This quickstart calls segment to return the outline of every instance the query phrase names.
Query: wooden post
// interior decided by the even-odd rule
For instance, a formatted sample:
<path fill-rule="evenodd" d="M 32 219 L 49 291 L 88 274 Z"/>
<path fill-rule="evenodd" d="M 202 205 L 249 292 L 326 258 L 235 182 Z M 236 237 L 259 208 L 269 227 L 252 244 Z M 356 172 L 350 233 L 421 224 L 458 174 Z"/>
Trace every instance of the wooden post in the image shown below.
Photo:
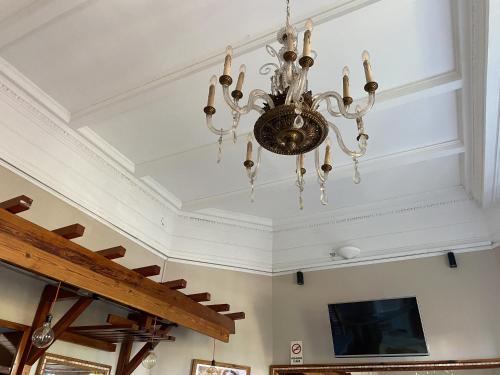
<path fill-rule="evenodd" d="M 115 375 L 124 375 L 124 371 L 130 360 L 130 359 L 133 343 L 132 341 L 126 341 L 128 342 L 123 342 L 121 345 L 119 357 L 116 370 Z"/>

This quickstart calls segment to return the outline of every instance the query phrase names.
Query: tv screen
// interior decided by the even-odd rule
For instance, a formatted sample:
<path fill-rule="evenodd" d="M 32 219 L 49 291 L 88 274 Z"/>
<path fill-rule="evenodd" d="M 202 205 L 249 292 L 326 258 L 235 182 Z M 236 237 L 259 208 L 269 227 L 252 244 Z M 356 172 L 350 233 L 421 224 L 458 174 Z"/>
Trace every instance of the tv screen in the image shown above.
<path fill-rule="evenodd" d="M 405 356 L 428 355 L 428 352 L 416 298 L 411 297 L 407 298 L 387 299 L 382 300 L 333 304 L 328 304 L 335 356 L 340 357 L 363 356 Z"/>

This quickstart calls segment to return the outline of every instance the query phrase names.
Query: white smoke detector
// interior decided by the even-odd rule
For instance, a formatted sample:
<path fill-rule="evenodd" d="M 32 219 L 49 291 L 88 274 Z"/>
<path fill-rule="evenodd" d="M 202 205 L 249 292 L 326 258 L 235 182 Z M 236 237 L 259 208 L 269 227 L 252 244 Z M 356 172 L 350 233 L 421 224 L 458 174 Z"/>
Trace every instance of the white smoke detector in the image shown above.
<path fill-rule="evenodd" d="M 331 253 L 332 257 L 338 256 L 346 260 L 351 259 L 358 257 L 361 251 L 359 248 L 352 246 L 345 246 L 335 250 Z"/>

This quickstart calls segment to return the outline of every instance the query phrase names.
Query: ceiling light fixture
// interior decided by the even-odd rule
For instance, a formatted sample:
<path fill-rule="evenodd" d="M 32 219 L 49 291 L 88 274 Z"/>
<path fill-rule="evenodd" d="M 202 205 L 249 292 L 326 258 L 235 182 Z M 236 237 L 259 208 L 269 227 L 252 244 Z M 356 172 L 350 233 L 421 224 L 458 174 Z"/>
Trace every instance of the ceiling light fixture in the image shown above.
<path fill-rule="evenodd" d="M 368 102 L 362 107 L 357 105 L 353 112 L 349 112 L 349 108 L 353 102 L 349 88 L 349 67 L 343 68 L 343 96 L 333 90 L 313 95 L 308 86 L 307 74 L 314 63 L 315 53 L 311 46 L 312 23 L 310 19 L 306 22 L 301 56 L 298 60 L 297 32 L 290 22 L 290 8 L 287 0 L 286 26 L 277 33 L 277 40 L 282 46 L 278 53 L 272 46 L 266 45 L 267 52 L 278 60 L 278 64 L 269 62 L 261 67 L 260 73 L 265 75 L 275 71 L 271 78 L 271 94 L 257 88 L 249 92 L 247 105 L 240 106 L 239 102 L 243 96 L 242 89 L 246 71 L 245 65 L 241 65 L 235 89 L 230 93 L 229 88 L 233 81 L 231 77 L 232 48 L 227 46 L 223 75 L 219 77 L 219 82 L 222 86 L 224 99 L 232 112 L 233 120 L 231 128 L 216 128 L 212 118 L 215 113 L 215 88 L 217 77 L 211 76 L 207 105 L 204 109 L 208 128 L 219 137 L 219 150 L 217 162 L 221 160 L 223 136 L 231 134 L 235 143 L 237 139 L 237 130 L 241 116 L 253 111 L 259 112 L 260 116 L 254 126 L 253 134 L 248 135 L 246 158 L 243 164 L 247 171 L 251 186 L 251 201 L 254 201 L 255 183 L 260 165 L 262 148 L 277 154 L 296 156 L 296 184 L 299 190 L 299 207 L 303 210 L 303 193 L 305 182 L 304 153 L 315 151 L 315 167 L 320 189 L 320 200 L 323 205 L 327 205 L 326 183 L 332 167 L 331 145 L 328 136 L 329 130 L 334 132 L 340 149 L 352 159 L 354 164 L 353 182 L 358 184 L 361 180 L 358 168 L 358 158 L 366 153 L 368 136 L 365 132 L 363 117 L 373 106 L 378 85 L 374 80 L 368 52 L 364 51 L 362 57 L 366 81 L 364 89 L 368 94 Z M 342 117 L 356 121 L 358 148 L 352 151 L 345 145 L 338 127 L 326 119 L 320 111 L 320 106 L 324 106 L 328 114 L 334 117 Z M 320 165 L 319 148 L 324 142 L 325 146 L 324 164 Z M 255 159 L 253 153 L 253 138 L 259 145 Z M 258 105 L 257 101 L 262 101 L 264 105 Z"/>

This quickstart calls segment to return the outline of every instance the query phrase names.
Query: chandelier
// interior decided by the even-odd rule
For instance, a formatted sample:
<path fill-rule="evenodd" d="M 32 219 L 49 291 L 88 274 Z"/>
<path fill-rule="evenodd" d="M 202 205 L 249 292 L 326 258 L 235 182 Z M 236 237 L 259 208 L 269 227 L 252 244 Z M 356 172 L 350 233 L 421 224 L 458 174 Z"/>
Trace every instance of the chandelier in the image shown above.
<path fill-rule="evenodd" d="M 353 160 L 354 168 L 353 182 L 357 184 L 361 181 L 357 160 L 366 153 L 368 137 L 365 131 L 363 116 L 373 107 L 378 84 L 374 81 L 368 52 L 363 50 L 362 59 L 366 81 L 364 89 L 368 94 L 367 102 L 363 106 L 356 105 L 354 111 L 349 111 L 354 101 L 350 95 L 349 78 L 349 68 L 345 66 L 342 73 L 343 89 L 342 95 L 334 91 L 314 94 L 308 88 L 308 71 L 314 65 L 316 54 L 311 45 L 313 25 L 311 19 L 307 20 L 303 37 L 302 56 L 298 56 L 298 35 L 296 30 L 290 23 L 290 8 L 287 0 L 286 26 L 277 33 L 277 40 L 281 46 L 279 52 L 269 45 L 265 48 L 271 56 L 277 58 L 277 63 L 268 63 L 263 65 L 259 72 L 264 75 L 272 73 L 270 94 L 259 89 L 250 90 L 246 105 L 239 105 L 243 95 L 242 89 L 246 70 L 245 64 L 240 67 L 235 89 L 230 93 L 229 89 L 233 81 L 231 76 L 232 60 L 232 47 L 227 46 L 223 74 L 218 79 L 222 87 L 224 100 L 231 111 L 233 122 L 230 128 L 219 128 L 214 125 L 216 76 L 211 77 L 207 105 L 204 109 L 207 126 L 213 133 L 219 136 L 219 150 L 217 162 L 221 160 L 223 136 L 231 135 L 235 144 L 237 139 L 237 130 L 241 116 L 256 110 L 260 115 L 254 126 L 253 132 L 248 135 L 246 157 L 243 163 L 250 182 L 252 203 L 255 196 L 255 183 L 260 165 L 262 148 L 276 154 L 296 156 L 296 183 L 299 193 L 299 206 L 302 210 L 304 205 L 302 195 L 305 185 L 305 176 L 304 159 L 307 152 L 314 151 L 315 170 L 320 188 L 320 200 L 323 205 L 327 205 L 326 182 L 333 168 L 329 130 L 334 133 L 339 148 Z M 352 150 L 345 145 L 339 128 L 324 116 L 339 117 L 357 121 L 357 148 Z M 320 147 L 323 143 L 325 147 L 323 163 L 320 166 Z M 255 140 L 259 146 L 254 158 L 253 146 Z"/>

